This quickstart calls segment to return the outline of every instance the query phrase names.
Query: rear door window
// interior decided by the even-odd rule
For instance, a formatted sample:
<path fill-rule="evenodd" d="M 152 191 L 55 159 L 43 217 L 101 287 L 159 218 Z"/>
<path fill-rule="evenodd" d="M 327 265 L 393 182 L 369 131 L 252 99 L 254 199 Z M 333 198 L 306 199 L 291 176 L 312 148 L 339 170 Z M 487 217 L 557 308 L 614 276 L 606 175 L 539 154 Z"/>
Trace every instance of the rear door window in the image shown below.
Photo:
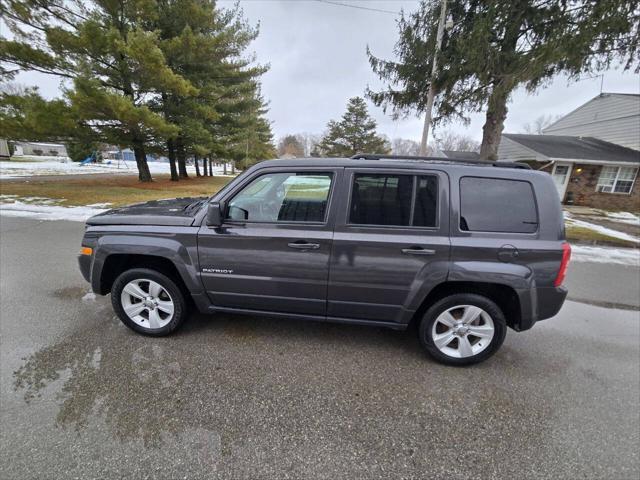
<path fill-rule="evenodd" d="M 418 177 L 418 182 L 415 202 L 413 222 L 413 226 L 435 227 L 437 223 L 437 214 L 438 178 L 432 174 L 428 176 L 422 176 Z"/>
<path fill-rule="evenodd" d="M 538 228 L 538 215 L 532 185 L 525 181 L 492 178 L 464 177 L 460 181 L 460 198 L 461 206 L 460 229 L 464 231 L 472 231 L 518 233 L 535 233 Z"/>
<path fill-rule="evenodd" d="M 426 175 L 422 176 L 398 174 L 377 174 L 363 173 L 354 175 L 352 185 L 349 223 L 353 225 L 388 226 L 398 226 L 437 227 L 437 214 L 438 178 L 434 175 Z"/>
<path fill-rule="evenodd" d="M 408 226 L 410 221 L 413 186 L 413 176 L 407 175 L 379 174 L 355 174 L 352 189 L 352 195 L 350 217 L 350 223 L 364 225 Z"/>

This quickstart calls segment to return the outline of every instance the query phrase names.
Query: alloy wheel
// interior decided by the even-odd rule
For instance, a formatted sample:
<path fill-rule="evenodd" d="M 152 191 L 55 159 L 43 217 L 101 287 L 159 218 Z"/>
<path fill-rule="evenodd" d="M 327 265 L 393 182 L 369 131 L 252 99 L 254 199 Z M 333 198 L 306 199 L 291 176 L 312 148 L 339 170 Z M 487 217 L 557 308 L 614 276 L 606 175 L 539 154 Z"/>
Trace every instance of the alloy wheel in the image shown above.
<path fill-rule="evenodd" d="M 489 314 L 481 308 L 473 305 L 460 305 L 449 308 L 438 316 L 432 326 L 432 335 L 433 343 L 439 351 L 450 357 L 457 358 L 465 358 L 474 356 L 485 350 L 490 345 L 495 333 L 494 322 Z"/>
<path fill-rule="evenodd" d="M 135 323 L 141 327 L 148 329 L 156 329 L 161 328 L 168 324 L 173 318 L 175 308 L 173 300 L 167 290 L 161 285 L 153 280 L 145 279 L 135 279 L 126 284 L 121 293 L 121 304 L 124 311 L 129 318 Z"/>

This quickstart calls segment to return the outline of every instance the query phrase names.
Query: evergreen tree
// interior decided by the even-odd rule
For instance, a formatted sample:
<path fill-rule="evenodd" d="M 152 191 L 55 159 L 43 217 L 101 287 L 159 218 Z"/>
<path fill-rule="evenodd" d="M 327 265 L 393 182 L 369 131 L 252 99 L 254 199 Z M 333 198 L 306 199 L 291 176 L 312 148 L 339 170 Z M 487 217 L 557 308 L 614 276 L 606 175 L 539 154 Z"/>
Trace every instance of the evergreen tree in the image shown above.
<path fill-rule="evenodd" d="M 365 100 L 359 97 L 354 97 L 348 100 L 347 110 L 340 121 L 330 120 L 327 126 L 328 131 L 316 146 L 313 152 L 313 156 L 349 157 L 358 153 L 372 153 L 385 154 L 390 152 L 390 146 L 388 140 L 376 134 L 376 121 L 369 116 Z"/>
<path fill-rule="evenodd" d="M 188 155 L 207 156 L 212 153 L 221 154 L 228 148 L 229 137 L 236 135 L 240 126 L 234 124 L 234 119 L 244 118 L 256 109 L 254 97 L 257 87 L 257 79 L 266 71 L 266 67 L 253 64 L 253 58 L 245 58 L 244 53 L 250 42 L 256 38 L 258 31 L 247 24 L 238 6 L 225 10 L 216 8 L 214 0 L 159 0 L 159 16 L 156 23 L 162 40 L 161 45 L 168 65 L 198 88 L 198 94 L 186 96 L 169 92 L 162 95 L 162 101 L 154 105 L 155 110 L 163 113 L 166 119 L 179 128 L 177 135 L 168 139 L 167 149 L 170 160 L 176 159 L 178 164 L 178 175 L 171 174 L 173 179 L 186 178 L 185 160 Z"/>
<path fill-rule="evenodd" d="M 0 96 L 0 138 L 6 138 L 17 141 L 39 141 L 66 142 L 75 137 L 87 137 L 90 133 L 89 129 L 84 129 L 77 123 L 71 106 L 64 99 L 46 100 L 40 95 L 36 86 L 26 88 L 4 88 Z"/>
<path fill-rule="evenodd" d="M 133 148 L 141 181 L 150 181 L 151 177 L 146 160 L 146 150 L 159 147 L 163 138 L 174 136 L 178 129 L 146 105 L 148 98 L 165 92 L 185 96 L 197 93 L 195 88 L 166 64 L 157 33 L 149 29 L 158 14 L 155 2 L 136 0 L 113 2 L 109 0 L 96 0 L 89 2 L 78 0 L 44 2 L 29 0 L 9 0 L 2 3 L 1 12 L 15 39 L 0 38 L 0 60 L 19 69 L 39 71 L 72 81 L 73 88 L 65 89 L 65 95 L 79 124 L 92 130 L 102 142 Z"/>
<path fill-rule="evenodd" d="M 576 79 L 579 74 L 610 67 L 613 62 L 622 61 L 627 69 L 638 63 L 637 55 L 639 38 L 640 8 L 635 0 L 586 0 L 564 1 L 530 0 L 461 0 L 448 3 L 448 14 L 453 26 L 445 34 L 438 59 L 439 71 L 433 82 L 437 93 L 434 123 L 459 118 L 468 121 L 467 113 L 487 108 L 480 154 L 482 159 L 495 159 L 507 111 L 507 103 L 512 92 L 521 85 L 532 93 L 556 74 L 563 72 Z M 434 54 L 440 2 L 435 0 L 423 0 L 417 12 L 401 17 L 399 21 L 399 39 L 396 46 L 399 61 L 387 61 L 375 57 L 368 51 L 373 70 L 389 87 L 379 92 L 368 91 L 368 95 L 377 106 L 392 107 L 395 117 L 413 112 L 424 113 Z"/>

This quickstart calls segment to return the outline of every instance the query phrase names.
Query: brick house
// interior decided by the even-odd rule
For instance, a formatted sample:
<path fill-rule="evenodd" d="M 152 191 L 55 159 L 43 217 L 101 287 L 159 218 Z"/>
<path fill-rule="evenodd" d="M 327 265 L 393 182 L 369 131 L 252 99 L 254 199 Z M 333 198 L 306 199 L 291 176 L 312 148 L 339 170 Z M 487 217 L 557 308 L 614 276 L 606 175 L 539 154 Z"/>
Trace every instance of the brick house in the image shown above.
<path fill-rule="evenodd" d="M 522 161 L 528 163 L 534 168 L 546 171 L 552 175 L 563 203 L 614 210 L 640 211 L 640 187 L 636 182 L 640 165 L 640 95 L 603 93 L 555 122 L 544 130 L 542 135 L 513 134 L 503 133 L 498 155 L 499 160 Z"/>

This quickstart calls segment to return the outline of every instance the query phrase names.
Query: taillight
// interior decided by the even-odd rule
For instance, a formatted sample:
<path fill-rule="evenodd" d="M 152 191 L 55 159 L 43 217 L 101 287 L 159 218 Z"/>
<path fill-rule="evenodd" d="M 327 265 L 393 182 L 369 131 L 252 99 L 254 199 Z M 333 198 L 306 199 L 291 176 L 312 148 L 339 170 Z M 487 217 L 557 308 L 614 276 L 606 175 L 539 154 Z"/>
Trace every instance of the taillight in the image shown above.
<path fill-rule="evenodd" d="M 555 288 L 561 286 L 565 278 L 567 269 L 571 254 L 571 249 L 570 244 L 566 242 L 562 244 L 562 258 L 559 270 L 556 278 L 554 284 Z"/>

